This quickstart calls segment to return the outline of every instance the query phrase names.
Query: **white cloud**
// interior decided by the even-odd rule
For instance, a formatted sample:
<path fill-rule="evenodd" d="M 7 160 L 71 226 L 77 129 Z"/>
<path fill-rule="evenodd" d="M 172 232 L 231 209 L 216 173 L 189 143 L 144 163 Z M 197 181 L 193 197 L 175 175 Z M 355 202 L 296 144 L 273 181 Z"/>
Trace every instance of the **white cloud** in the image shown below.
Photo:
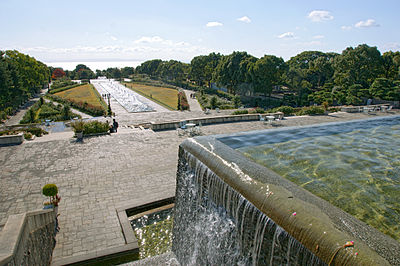
<path fill-rule="evenodd" d="M 242 22 L 249 23 L 251 22 L 251 19 L 249 17 L 245 16 L 242 17 L 237 19 L 237 20 Z"/>
<path fill-rule="evenodd" d="M 223 24 L 219 22 L 208 22 L 206 25 L 206 27 L 214 27 L 223 26 Z"/>
<path fill-rule="evenodd" d="M 314 38 L 312 39 L 322 39 L 326 37 L 323 35 L 317 35 L 312 37 Z"/>
<path fill-rule="evenodd" d="M 348 31 L 352 29 L 352 26 L 341 26 L 341 29 L 345 31 Z"/>
<path fill-rule="evenodd" d="M 313 11 L 312 11 L 308 14 L 308 18 L 312 20 L 311 21 L 315 22 L 319 22 L 333 20 L 334 17 L 331 15 L 329 11 L 321 10 L 315 10 Z"/>
<path fill-rule="evenodd" d="M 377 22 L 373 19 L 369 19 L 365 21 L 360 21 L 354 25 L 356 26 L 354 27 L 361 28 L 366 28 L 375 27 L 379 27 L 380 25 L 376 23 Z"/>
<path fill-rule="evenodd" d="M 114 36 L 110 36 L 110 37 L 113 41 L 117 41 L 118 39 Z"/>
<path fill-rule="evenodd" d="M 294 38 L 294 33 L 292 32 L 287 32 L 285 33 L 284 33 L 278 36 L 278 38 L 282 39 L 285 38 Z"/>
<path fill-rule="evenodd" d="M 161 37 L 157 36 L 147 37 L 149 36 L 146 36 L 142 37 L 132 42 L 136 44 L 145 43 L 160 43 L 164 41 Z"/>
<path fill-rule="evenodd" d="M 383 49 L 386 51 L 400 51 L 400 44 L 398 43 L 391 42 L 389 43 L 385 43 L 387 44 L 383 45 Z"/>

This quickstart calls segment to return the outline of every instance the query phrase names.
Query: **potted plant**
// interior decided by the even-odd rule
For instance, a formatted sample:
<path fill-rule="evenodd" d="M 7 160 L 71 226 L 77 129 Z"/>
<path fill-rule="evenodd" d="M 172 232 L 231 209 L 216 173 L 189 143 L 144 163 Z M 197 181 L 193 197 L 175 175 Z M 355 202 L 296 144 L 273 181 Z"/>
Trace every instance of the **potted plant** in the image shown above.
<path fill-rule="evenodd" d="M 61 199 L 61 198 L 58 194 L 58 187 L 54 184 L 47 184 L 42 188 L 42 192 L 45 196 L 49 197 L 49 201 L 44 203 L 44 209 L 53 208 L 57 214 L 58 209 L 58 205 Z"/>
<path fill-rule="evenodd" d="M 78 140 L 81 140 L 83 137 L 84 125 L 85 123 L 81 120 L 79 120 L 71 123 L 71 127 L 72 127 Z"/>

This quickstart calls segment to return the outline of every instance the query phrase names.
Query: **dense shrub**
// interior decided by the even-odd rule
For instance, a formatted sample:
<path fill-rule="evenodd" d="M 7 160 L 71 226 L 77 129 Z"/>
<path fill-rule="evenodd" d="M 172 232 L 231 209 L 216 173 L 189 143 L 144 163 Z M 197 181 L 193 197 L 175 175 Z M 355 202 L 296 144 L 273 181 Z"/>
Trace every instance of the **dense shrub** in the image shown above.
<path fill-rule="evenodd" d="M 84 135 L 100 133 L 105 133 L 109 131 L 110 127 L 108 123 L 106 122 L 102 122 L 98 121 L 94 120 L 96 121 L 84 122 L 83 126 L 84 130 L 83 131 Z"/>
<path fill-rule="evenodd" d="M 295 109 L 293 107 L 287 106 L 283 106 L 273 109 L 273 112 L 283 112 L 285 116 L 292 115 L 295 113 Z"/>
<path fill-rule="evenodd" d="M 178 108 L 176 109 L 181 110 L 189 110 L 189 106 L 185 93 L 183 91 L 179 91 L 178 94 Z"/>
<path fill-rule="evenodd" d="M 237 110 L 232 113 L 232 115 L 236 115 L 247 114 L 250 112 L 246 109 L 242 109 L 244 110 Z"/>
<path fill-rule="evenodd" d="M 30 134 L 32 134 L 36 136 L 36 137 L 40 137 L 45 134 L 47 134 L 49 133 L 41 128 L 37 127 L 29 127 L 31 128 L 26 128 L 21 131 L 32 133 Z"/>
<path fill-rule="evenodd" d="M 312 106 L 308 107 L 302 107 L 300 111 L 295 114 L 297 115 L 317 115 L 324 114 L 325 112 L 323 108 L 316 106 Z"/>
<path fill-rule="evenodd" d="M 25 132 L 24 135 L 24 139 L 30 140 L 31 138 L 32 140 L 32 134 L 28 132 Z"/>

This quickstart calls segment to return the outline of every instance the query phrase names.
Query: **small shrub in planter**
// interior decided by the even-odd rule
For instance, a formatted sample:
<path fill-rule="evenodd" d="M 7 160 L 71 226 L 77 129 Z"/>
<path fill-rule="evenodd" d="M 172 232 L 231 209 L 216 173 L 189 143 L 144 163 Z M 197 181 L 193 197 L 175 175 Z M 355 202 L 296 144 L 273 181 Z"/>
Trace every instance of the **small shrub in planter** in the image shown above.
<path fill-rule="evenodd" d="M 31 140 L 33 135 L 31 133 L 27 132 L 25 132 L 24 135 L 24 139 Z"/>
<path fill-rule="evenodd" d="M 84 122 L 83 129 L 83 131 L 84 135 L 100 133 L 105 133 L 109 131 L 110 127 L 108 123 L 106 122 L 101 122 L 94 120 L 96 121 Z"/>
<path fill-rule="evenodd" d="M 84 122 L 81 120 L 76 121 L 71 123 L 71 127 L 72 127 L 75 133 L 83 132 L 84 130 Z"/>
<path fill-rule="evenodd" d="M 42 189 L 42 191 L 43 195 L 47 196 L 50 198 L 49 203 L 53 205 L 54 206 L 58 206 L 59 201 L 60 203 L 61 198 L 58 194 L 58 187 L 54 184 L 46 184 Z"/>
<path fill-rule="evenodd" d="M 316 106 L 313 106 L 309 107 L 304 107 L 297 113 L 295 114 L 300 115 L 320 115 L 325 113 L 324 109 L 320 107 Z"/>

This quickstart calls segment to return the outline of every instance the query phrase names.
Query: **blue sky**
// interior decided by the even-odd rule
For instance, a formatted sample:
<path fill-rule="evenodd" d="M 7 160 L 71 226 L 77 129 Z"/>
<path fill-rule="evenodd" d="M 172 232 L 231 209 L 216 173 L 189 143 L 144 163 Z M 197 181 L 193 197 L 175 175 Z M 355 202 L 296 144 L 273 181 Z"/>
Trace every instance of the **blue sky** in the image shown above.
<path fill-rule="evenodd" d="M 15 49 L 28 54 L 44 62 L 113 60 L 142 61 L 157 58 L 165 60 L 172 59 L 189 62 L 194 56 L 214 52 L 228 54 L 234 51 L 245 51 L 257 57 L 270 54 L 282 57 L 286 60 L 302 51 L 313 50 L 341 52 L 347 47 L 365 43 L 371 46 L 377 46 L 381 52 L 400 50 L 400 41 L 399 18 L 400 0 L 361 1 L 357 0 L 281 1 L 254 0 L 240 1 L 194 1 L 170 0 L 124 1 L 120 0 L 108 1 L 84 1 L 2 0 L 0 7 L 0 22 L 3 26 L 0 38 L 0 50 Z"/>

